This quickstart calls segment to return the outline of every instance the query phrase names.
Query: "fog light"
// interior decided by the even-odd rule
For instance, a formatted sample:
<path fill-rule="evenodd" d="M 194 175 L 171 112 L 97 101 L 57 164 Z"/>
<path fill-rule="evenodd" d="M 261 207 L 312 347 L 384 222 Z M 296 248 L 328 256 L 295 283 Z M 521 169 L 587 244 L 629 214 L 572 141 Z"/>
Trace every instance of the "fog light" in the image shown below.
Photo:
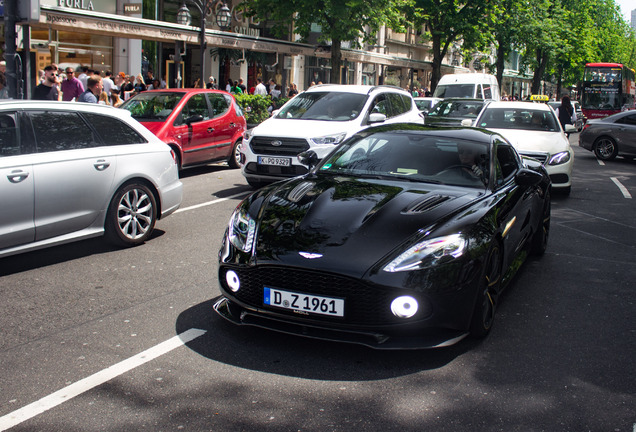
<path fill-rule="evenodd" d="M 240 281 L 238 276 L 235 271 L 230 270 L 226 272 L 226 282 L 229 288 L 232 292 L 236 292 L 239 290 L 240 286 Z"/>
<path fill-rule="evenodd" d="M 417 300 L 412 297 L 408 296 L 402 296 L 393 300 L 391 304 L 391 310 L 393 314 L 397 317 L 402 318 L 409 318 L 413 316 L 417 313 L 418 307 Z"/>

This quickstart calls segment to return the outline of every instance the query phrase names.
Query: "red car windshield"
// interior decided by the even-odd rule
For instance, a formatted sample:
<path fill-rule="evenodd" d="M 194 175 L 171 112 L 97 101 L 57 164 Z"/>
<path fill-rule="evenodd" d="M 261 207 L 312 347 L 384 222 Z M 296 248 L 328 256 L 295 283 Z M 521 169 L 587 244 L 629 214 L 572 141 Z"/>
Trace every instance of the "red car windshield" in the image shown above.
<path fill-rule="evenodd" d="M 185 93 L 165 92 L 143 92 L 138 94 L 124 103 L 121 108 L 126 109 L 131 112 L 133 118 L 139 121 L 165 121 L 172 112 L 180 100 L 184 97 Z"/>

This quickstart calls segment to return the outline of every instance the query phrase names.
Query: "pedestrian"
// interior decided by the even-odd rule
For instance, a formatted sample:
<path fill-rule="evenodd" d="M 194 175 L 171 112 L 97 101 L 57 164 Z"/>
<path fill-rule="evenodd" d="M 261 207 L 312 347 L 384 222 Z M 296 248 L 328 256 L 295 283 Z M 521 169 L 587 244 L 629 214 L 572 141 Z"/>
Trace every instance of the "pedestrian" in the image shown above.
<path fill-rule="evenodd" d="M 44 72 L 44 77 L 43 82 L 36 87 L 33 92 L 32 99 L 37 100 L 59 100 L 59 93 L 57 85 L 57 79 L 54 67 L 50 65 L 45 67 Z"/>
<path fill-rule="evenodd" d="M 0 99 L 9 99 L 8 90 L 6 86 L 6 79 L 5 74 L 4 72 L 0 70 Z"/>
<path fill-rule="evenodd" d="M 292 82 L 291 84 L 290 82 L 290 88 L 288 93 L 288 97 L 291 98 L 298 94 L 298 89 L 296 84 Z"/>
<path fill-rule="evenodd" d="M 230 93 L 232 92 L 232 88 L 234 84 L 234 83 L 232 79 L 228 78 L 226 83 L 225 90 L 226 92 Z"/>
<path fill-rule="evenodd" d="M 244 82 L 243 78 L 239 78 L 238 86 L 239 86 L 243 94 L 247 92 L 247 89 L 244 83 Z"/>
<path fill-rule="evenodd" d="M 118 87 L 113 87 L 111 90 L 110 100 L 110 104 L 114 107 L 118 108 L 119 107 L 123 104 L 123 100 L 119 97 L 119 93 L 120 91 Z"/>
<path fill-rule="evenodd" d="M 101 95 L 103 89 L 101 77 L 96 77 L 92 76 L 88 78 L 87 83 L 88 88 L 79 96 L 77 100 L 78 102 L 93 103 L 97 104 L 99 95 Z"/>
<path fill-rule="evenodd" d="M 136 77 L 136 80 L 134 85 L 134 89 L 135 93 L 139 93 L 147 90 L 147 87 L 144 80 L 143 76 L 140 72 Z"/>
<path fill-rule="evenodd" d="M 266 96 L 267 94 L 267 90 L 263 82 L 261 77 L 257 77 L 257 84 L 255 88 L 254 93 L 256 95 Z"/>
<path fill-rule="evenodd" d="M 240 86 L 238 81 L 235 81 L 234 84 L 231 89 L 231 93 L 238 94 L 242 94 L 243 92 Z"/>
<path fill-rule="evenodd" d="M 108 93 L 106 93 L 103 89 L 99 96 L 98 103 L 99 104 L 106 105 L 110 105 L 110 99 Z"/>
<path fill-rule="evenodd" d="M 65 72 L 66 74 L 66 79 L 61 83 L 62 99 L 64 101 L 72 101 L 77 99 L 85 90 L 80 80 L 74 76 L 75 70 L 71 67 L 67 67 Z"/>
<path fill-rule="evenodd" d="M 565 124 L 575 124 L 576 120 L 576 114 L 574 109 L 568 96 L 563 96 L 561 101 L 561 105 L 556 109 L 556 114 L 558 118 L 563 130 L 565 131 Z"/>
<path fill-rule="evenodd" d="M 105 76 L 102 80 L 103 86 L 103 90 L 110 96 L 111 89 L 116 85 L 112 79 L 112 71 L 108 70 L 105 72 Z"/>

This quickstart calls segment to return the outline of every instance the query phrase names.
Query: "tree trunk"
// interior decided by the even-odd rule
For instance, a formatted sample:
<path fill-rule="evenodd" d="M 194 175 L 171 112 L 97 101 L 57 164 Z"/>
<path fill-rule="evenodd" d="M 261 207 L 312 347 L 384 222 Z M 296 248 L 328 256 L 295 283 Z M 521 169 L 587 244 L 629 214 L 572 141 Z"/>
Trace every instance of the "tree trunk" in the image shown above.
<path fill-rule="evenodd" d="M 331 64 L 330 83 L 335 84 L 341 84 L 341 71 L 340 73 L 342 63 L 341 40 L 337 39 L 332 39 L 331 54 Z"/>
<path fill-rule="evenodd" d="M 547 64 L 548 56 L 541 48 L 536 51 L 536 57 L 535 57 L 537 65 L 536 69 L 534 71 L 532 86 L 531 91 L 532 94 L 540 94 L 541 79 L 544 75 Z"/>
<path fill-rule="evenodd" d="M 503 82 L 503 75 L 505 64 L 504 66 L 505 54 L 505 41 L 499 40 L 497 49 L 496 70 L 496 76 L 498 84 L 503 96 L 504 91 Z"/>
<path fill-rule="evenodd" d="M 433 44 L 432 48 L 433 52 L 433 60 L 430 91 L 432 95 L 433 94 L 441 77 L 441 66 L 443 58 L 441 46 L 441 38 L 433 32 L 432 40 Z"/>

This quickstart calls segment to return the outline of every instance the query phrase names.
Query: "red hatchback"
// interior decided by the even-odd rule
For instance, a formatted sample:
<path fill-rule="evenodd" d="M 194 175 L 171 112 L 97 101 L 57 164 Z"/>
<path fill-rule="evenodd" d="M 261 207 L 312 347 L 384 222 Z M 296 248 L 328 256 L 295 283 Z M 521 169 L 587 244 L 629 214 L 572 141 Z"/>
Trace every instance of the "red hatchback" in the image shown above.
<path fill-rule="evenodd" d="M 179 169 L 219 161 L 227 161 L 231 168 L 239 168 L 240 144 L 246 128 L 246 122 L 242 110 L 232 95 L 221 90 L 193 89 L 165 89 L 141 92 L 124 103 L 121 107 L 130 111 L 133 117 L 173 149 L 177 157 Z"/>

